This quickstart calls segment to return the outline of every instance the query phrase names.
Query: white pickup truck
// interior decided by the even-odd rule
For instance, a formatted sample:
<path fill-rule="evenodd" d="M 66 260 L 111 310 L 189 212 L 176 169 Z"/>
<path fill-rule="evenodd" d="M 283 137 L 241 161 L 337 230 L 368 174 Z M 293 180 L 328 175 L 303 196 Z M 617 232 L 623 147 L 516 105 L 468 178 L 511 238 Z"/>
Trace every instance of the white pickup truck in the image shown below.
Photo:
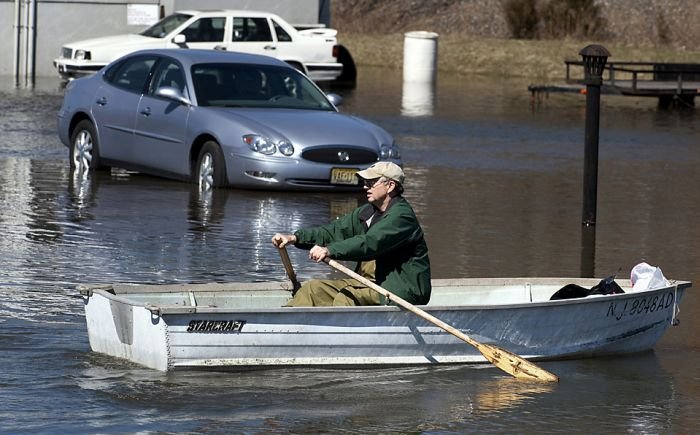
<path fill-rule="evenodd" d="M 339 52 L 343 48 L 337 45 L 336 29 L 316 28 L 299 31 L 276 14 L 243 10 L 198 11 L 184 9 L 166 17 L 140 33 L 103 37 L 70 43 L 63 46 L 60 55 L 53 63 L 62 79 L 68 79 L 93 73 L 120 56 L 142 49 L 157 48 L 189 48 L 225 50 L 268 55 L 285 61 L 316 81 L 334 80 L 342 74 L 343 66 L 338 60 Z"/>

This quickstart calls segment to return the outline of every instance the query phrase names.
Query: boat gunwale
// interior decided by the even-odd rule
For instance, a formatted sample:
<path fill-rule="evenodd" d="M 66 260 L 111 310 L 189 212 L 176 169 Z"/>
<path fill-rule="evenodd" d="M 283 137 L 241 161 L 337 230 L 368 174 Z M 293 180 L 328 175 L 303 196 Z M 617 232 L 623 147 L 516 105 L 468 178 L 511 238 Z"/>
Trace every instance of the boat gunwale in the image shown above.
<path fill-rule="evenodd" d="M 372 312 L 391 312 L 402 311 L 401 307 L 387 305 L 340 307 L 329 306 L 323 307 L 236 308 L 203 306 L 155 304 L 137 302 L 123 295 L 140 293 L 220 292 L 236 290 L 259 291 L 284 291 L 286 288 L 272 289 L 270 285 L 278 282 L 259 282 L 253 283 L 166 284 L 145 284 L 79 285 L 78 289 L 86 300 L 94 294 L 98 294 L 110 300 L 135 307 L 142 307 L 158 315 L 177 314 L 262 313 L 285 313 L 289 314 L 314 312 L 321 313 L 352 312 L 356 313 L 360 310 Z M 478 305 L 416 305 L 425 311 L 465 311 L 533 308 L 548 306 L 573 305 L 612 300 L 635 298 L 642 294 L 651 294 L 671 290 L 684 290 L 692 286 L 691 281 L 668 280 L 672 284 L 665 287 L 633 292 L 604 295 L 594 295 L 581 298 L 500 304 Z M 599 279 L 583 278 L 461 278 L 457 279 L 441 279 L 433 280 L 433 287 L 446 287 L 457 285 L 477 286 L 482 285 L 557 285 L 574 281 L 578 283 L 598 283 Z M 281 286 L 287 283 L 279 282 Z M 194 287 L 207 287 L 191 289 Z"/>

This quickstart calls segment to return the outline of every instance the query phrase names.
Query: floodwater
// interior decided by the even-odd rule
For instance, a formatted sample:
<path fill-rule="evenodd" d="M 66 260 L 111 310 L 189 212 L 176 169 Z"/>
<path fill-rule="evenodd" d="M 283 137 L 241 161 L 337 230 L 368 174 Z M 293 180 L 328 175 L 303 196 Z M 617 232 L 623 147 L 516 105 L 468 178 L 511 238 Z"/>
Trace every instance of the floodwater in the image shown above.
<path fill-rule="evenodd" d="M 700 425 L 700 305 L 696 289 L 691 287 L 681 305 L 680 326 L 671 328 L 653 352 L 623 357 L 541 363 L 562 378 L 557 386 L 518 382 L 488 365 L 359 370 L 287 369 L 225 373 L 189 372 L 161 373 L 89 351 L 82 301 L 75 290 L 76 284 L 124 282 L 152 283 L 284 280 L 284 270 L 269 240 L 274 232 L 323 223 L 355 207 L 362 198 L 351 194 L 309 194 L 223 190 L 206 199 L 196 196 L 188 185 L 116 170 L 84 182 L 68 171 L 67 151 L 55 133 L 55 116 L 63 96 L 56 80 L 45 79 L 34 90 L 14 89 L 8 81 L 0 91 L 0 432 L 67 432 L 360 433 L 569 432 L 583 428 L 596 433 L 691 433 Z M 660 266 L 667 278 L 690 280 L 700 286 L 700 110 L 658 110 L 653 100 L 604 95 L 601 119 L 597 222 L 594 233 L 581 230 L 585 97 L 568 93 L 532 101 L 526 82 L 440 76 L 436 87 L 403 87 L 400 70 L 364 69 L 356 89 L 339 91 L 345 98 L 342 110 L 370 119 L 387 129 L 402 144 L 407 177 L 406 194 L 421 219 L 430 249 L 434 277 L 571 276 L 628 276 L 631 267 L 641 261 Z M 300 278 L 330 275 L 328 266 L 309 263 L 302 251 L 289 251 Z"/>

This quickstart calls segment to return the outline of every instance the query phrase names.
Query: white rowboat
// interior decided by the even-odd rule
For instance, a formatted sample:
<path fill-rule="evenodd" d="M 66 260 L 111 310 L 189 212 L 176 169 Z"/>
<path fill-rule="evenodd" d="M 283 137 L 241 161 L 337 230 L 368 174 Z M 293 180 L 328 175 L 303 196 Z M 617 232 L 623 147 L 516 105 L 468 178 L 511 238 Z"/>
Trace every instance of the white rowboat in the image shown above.
<path fill-rule="evenodd" d="M 487 363 L 478 350 L 416 315 L 396 306 L 282 308 L 291 296 L 286 282 L 260 283 L 149 285 L 122 284 L 78 286 L 84 301 L 90 346 L 93 351 L 129 360 L 162 371 L 185 368 L 218 369 L 291 365 L 312 366 L 357 366 L 468 363 Z M 626 293 L 550 301 L 552 294 L 569 283 L 589 288 L 598 283 L 598 279 L 564 278 L 491 278 L 487 279 L 434 279 L 431 301 L 420 308 L 480 342 L 497 346 L 530 360 L 553 360 L 639 352 L 653 348 L 669 326 L 676 323 L 676 314 L 685 290 L 692 285 L 687 281 L 671 281 L 668 287 L 634 292 L 628 279 L 616 281 Z"/>

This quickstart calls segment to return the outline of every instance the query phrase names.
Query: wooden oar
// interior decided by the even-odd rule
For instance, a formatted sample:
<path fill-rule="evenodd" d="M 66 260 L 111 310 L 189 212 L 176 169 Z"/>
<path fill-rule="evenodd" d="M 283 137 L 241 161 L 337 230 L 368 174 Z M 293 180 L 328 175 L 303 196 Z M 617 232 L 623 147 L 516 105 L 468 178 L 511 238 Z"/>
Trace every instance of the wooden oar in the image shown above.
<path fill-rule="evenodd" d="M 293 296 L 301 286 L 297 278 L 292 264 L 285 246 L 277 249 L 279 249 L 279 253 L 287 275 L 292 283 L 293 288 L 292 291 Z"/>
<path fill-rule="evenodd" d="M 332 259 L 327 257 L 323 260 L 334 268 L 357 280 L 381 294 L 388 299 L 435 325 L 475 347 L 487 360 L 502 370 L 516 378 L 546 382 L 558 382 L 558 377 L 516 354 L 490 344 L 480 343 L 453 327 L 378 285 Z"/>

